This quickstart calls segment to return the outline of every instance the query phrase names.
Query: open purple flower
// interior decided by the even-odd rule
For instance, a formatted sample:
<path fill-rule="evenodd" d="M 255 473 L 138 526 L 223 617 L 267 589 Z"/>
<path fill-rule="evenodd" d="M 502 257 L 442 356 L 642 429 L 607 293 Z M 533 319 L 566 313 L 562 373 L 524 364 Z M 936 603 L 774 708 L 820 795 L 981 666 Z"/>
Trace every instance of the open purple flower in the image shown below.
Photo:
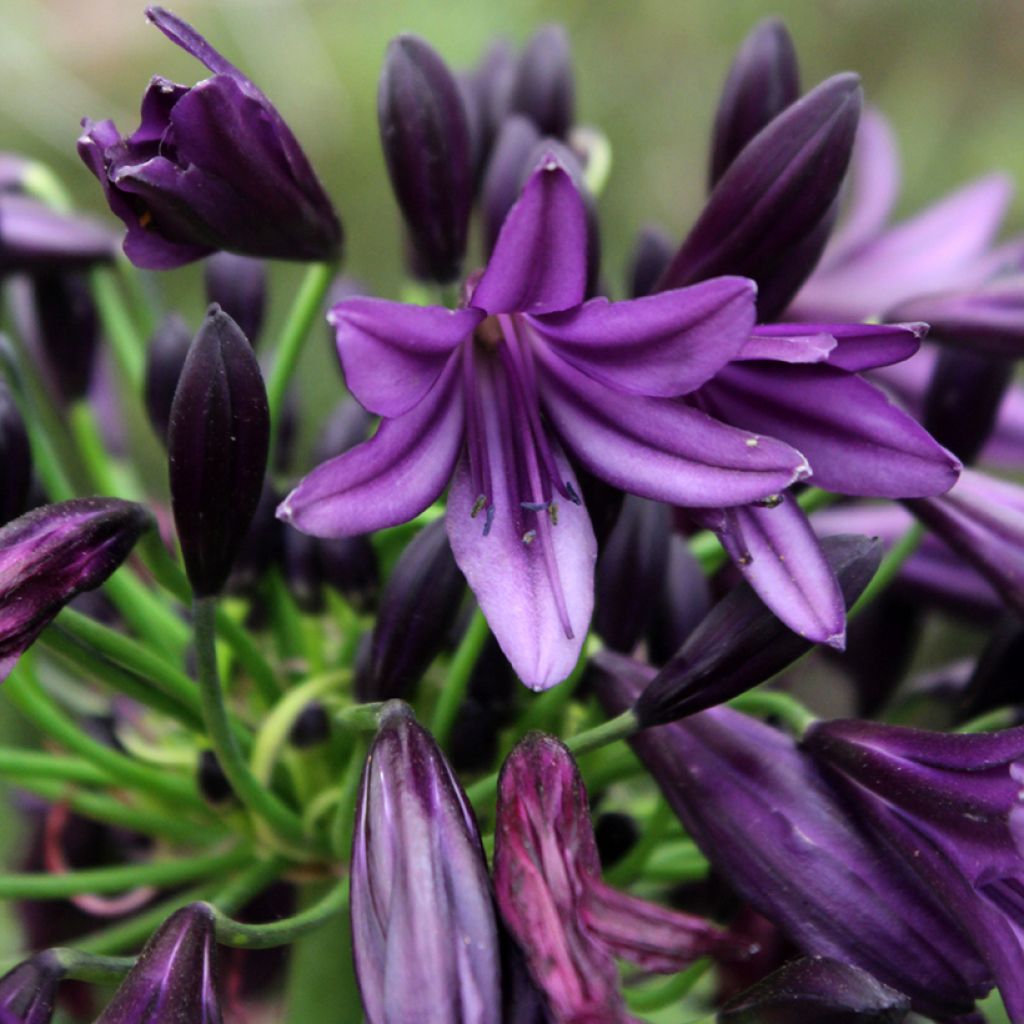
<path fill-rule="evenodd" d="M 122 137 L 113 122 L 84 120 L 78 154 L 101 183 L 112 211 L 124 221 L 127 231 L 123 249 L 133 264 L 148 269 L 171 269 L 220 250 L 267 258 L 311 261 L 337 258 L 343 234 L 336 213 L 293 133 L 267 98 L 247 77 L 216 51 L 192 27 L 161 7 L 150 7 L 146 16 L 172 41 L 203 63 L 214 74 L 191 88 L 154 76 L 143 98 L 140 127 L 130 136 Z"/>
<path fill-rule="evenodd" d="M 701 386 L 743 347 L 753 323 L 753 288 L 742 278 L 721 278 L 631 302 L 583 301 L 586 268 L 585 206 L 569 175 L 551 158 L 543 160 L 507 217 L 486 271 L 472 284 L 467 306 L 455 311 L 362 298 L 341 301 L 330 313 L 348 386 L 364 406 L 384 419 L 371 441 L 313 470 L 284 501 L 278 514 L 305 532 L 329 537 L 361 533 L 407 521 L 436 500 L 451 479 L 447 523 L 453 551 L 502 647 L 525 683 L 540 690 L 565 679 L 577 659 L 592 611 L 595 540 L 563 444 L 589 471 L 625 491 L 685 506 L 727 506 L 763 499 L 806 475 L 804 457 L 784 443 L 724 425 L 674 399 Z"/>

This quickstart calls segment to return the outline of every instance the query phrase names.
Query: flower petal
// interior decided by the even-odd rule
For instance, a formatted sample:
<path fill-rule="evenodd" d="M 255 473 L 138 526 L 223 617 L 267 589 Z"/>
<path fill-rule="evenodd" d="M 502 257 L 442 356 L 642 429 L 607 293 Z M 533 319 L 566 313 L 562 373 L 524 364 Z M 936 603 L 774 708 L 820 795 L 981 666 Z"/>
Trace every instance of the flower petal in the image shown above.
<path fill-rule="evenodd" d="M 719 507 L 757 501 L 782 490 L 791 483 L 808 475 L 806 462 L 799 452 L 772 438 L 758 436 L 730 427 L 677 401 L 639 396 L 628 398 L 585 375 L 555 355 L 538 350 L 543 400 L 547 413 L 565 442 L 590 470 L 616 487 L 645 497 L 689 507 Z"/>
<path fill-rule="evenodd" d="M 459 383 L 460 359 L 452 359 L 432 389 L 418 405 L 402 416 L 384 421 L 372 439 L 314 469 L 292 491 L 278 509 L 278 517 L 307 533 L 324 537 L 352 536 L 411 520 L 438 497 L 447 483 L 463 440 L 464 408 Z"/>
<path fill-rule="evenodd" d="M 668 398 L 688 393 L 702 385 L 742 349 L 754 324 L 754 284 L 746 278 L 724 277 L 638 299 L 613 303 L 604 298 L 595 299 L 574 310 L 530 320 L 533 327 L 560 356 L 592 378 L 628 393 Z"/>
<path fill-rule="evenodd" d="M 455 347 L 466 338 L 483 318 L 483 314 L 475 309 L 451 310 L 441 307 L 419 307 L 381 299 L 358 297 L 340 302 L 331 309 L 327 318 L 335 331 L 338 350 L 348 387 L 365 408 L 384 417 L 400 416 L 418 404 L 435 383 Z"/>
<path fill-rule="evenodd" d="M 799 447 L 811 463 L 816 485 L 844 494 L 883 497 L 916 497 L 944 493 L 955 484 L 960 466 L 955 457 L 937 444 L 917 422 L 892 404 L 881 391 L 856 376 L 829 366 L 800 366 L 733 364 L 720 373 L 706 389 L 714 413 L 747 429 L 763 431 Z"/>
<path fill-rule="evenodd" d="M 506 217 L 487 268 L 471 296 L 471 305 L 492 314 L 522 312 L 538 314 L 570 309 L 583 301 L 586 278 L 587 225 L 584 201 L 568 173 L 551 157 L 546 157 L 532 175 Z"/>
<path fill-rule="evenodd" d="M 792 363 L 809 363 L 824 362 L 852 372 L 885 366 L 906 360 L 918 351 L 921 339 L 928 329 L 926 324 L 914 322 L 887 324 L 834 323 L 781 323 L 758 325 L 736 358 L 742 360 L 764 359 Z"/>

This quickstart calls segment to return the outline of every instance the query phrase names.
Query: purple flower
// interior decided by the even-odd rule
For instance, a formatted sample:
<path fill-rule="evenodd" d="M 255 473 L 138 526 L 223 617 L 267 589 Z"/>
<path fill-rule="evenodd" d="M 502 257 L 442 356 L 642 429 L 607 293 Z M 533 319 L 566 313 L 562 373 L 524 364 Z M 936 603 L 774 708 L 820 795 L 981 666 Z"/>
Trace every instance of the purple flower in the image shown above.
<path fill-rule="evenodd" d="M 32 272 L 76 269 L 112 260 L 115 253 L 115 239 L 107 229 L 92 218 L 57 212 L 29 197 L 3 193 L 0 197 L 0 274 L 22 271 Z"/>
<path fill-rule="evenodd" d="M 916 875 L 905 861 L 863 828 L 808 755 L 779 730 L 727 708 L 714 708 L 678 722 L 637 733 L 630 742 L 686 828 L 719 875 L 758 912 L 779 926 L 804 952 L 852 963 L 911 998 L 918 1012 L 944 1017 L 967 1012 L 992 984 L 991 974 L 942 897 Z M 609 713 L 619 713 L 633 703 L 653 672 L 638 665 L 629 672 L 605 673 L 598 681 L 598 694 Z"/>
<path fill-rule="evenodd" d="M 111 498 L 82 498 L 37 508 L 0 528 L 0 680 L 5 679 L 21 655 L 64 606 L 79 593 L 97 587 L 109 577 L 125 559 L 140 536 L 152 523 L 149 513 L 140 505 Z"/>
<path fill-rule="evenodd" d="M 747 950 L 744 945 L 704 919 L 666 909 L 607 886 L 600 878 L 600 865 L 584 784 L 569 750 L 556 738 L 533 732 L 511 752 L 501 771 L 495 832 L 494 877 L 496 896 L 504 922 L 523 950 L 534 981 L 546 995 L 556 1024 L 624 1024 L 628 1021 L 614 958 L 623 958 L 649 971 L 673 973 L 705 955 L 742 956 Z"/>
<path fill-rule="evenodd" d="M 883 842 L 891 844 L 946 904 L 991 970 L 1012 1022 L 1024 1022 L 1024 817 L 1021 810 L 1021 788 L 1024 781 L 1024 727 L 986 734 L 946 734 L 848 719 L 814 724 L 805 737 L 805 748 L 836 780 Z"/>
<path fill-rule="evenodd" d="M 161 7 L 150 7 L 146 16 L 173 42 L 203 63 L 214 75 L 189 88 L 154 76 L 143 99 L 140 128 L 123 138 L 112 121 L 83 121 L 84 132 L 78 143 L 79 155 L 101 184 L 112 211 L 124 221 L 127 231 L 123 249 L 133 264 L 148 269 L 172 269 L 221 249 L 258 257 L 307 261 L 336 259 L 343 235 L 336 213 L 294 135 L 263 93 L 187 24 Z"/>
<path fill-rule="evenodd" d="M 5 1024 L 50 1024 L 53 1017 L 59 985 L 65 974 L 65 969 L 53 952 L 44 951 L 19 964 L 0 978 L 0 1023 Z"/>
<path fill-rule="evenodd" d="M 216 968 L 213 912 L 210 907 L 196 902 L 173 913 L 150 938 L 136 962 L 95 1024 L 182 1024 L 221 1024 L 222 1018 L 216 990 Z"/>
<path fill-rule="evenodd" d="M 495 634 L 523 681 L 540 690 L 565 679 L 577 660 L 592 612 L 595 541 L 563 444 L 592 472 L 623 490 L 681 505 L 722 506 L 762 499 L 804 476 L 804 459 L 785 444 L 723 425 L 673 399 L 700 386 L 743 346 L 753 323 L 752 285 L 729 277 L 631 302 L 611 303 L 601 298 L 581 305 L 586 271 L 586 217 L 583 201 L 567 173 L 550 158 L 534 173 L 506 220 L 487 270 L 474 282 L 466 307 L 455 311 L 361 298 L 340 302 L 331 312 L 348 386 L 365 407 L 385 418 L 372 441 L 313 470 L 283 502 L 279 515 L 305 532 L 334 537 L 365 532 L 409 520 L 435 500 L 451 479 L 447 521 L 453 552 Z"/>
<path fill-rule="evenodd" d="M 367 759 L 356 814 L 351 870 L 351 906 L 354 961 L 368 1024 L 404 1024 L 412 1019 L 427 1024 L 499 1024 L 501 1017 L 498 935 L 486 867 L 475 820 L 457 779 L 429 734 L 415 722 L 410 709 L 396 701 L 385 705 L 379 731 Z"/>

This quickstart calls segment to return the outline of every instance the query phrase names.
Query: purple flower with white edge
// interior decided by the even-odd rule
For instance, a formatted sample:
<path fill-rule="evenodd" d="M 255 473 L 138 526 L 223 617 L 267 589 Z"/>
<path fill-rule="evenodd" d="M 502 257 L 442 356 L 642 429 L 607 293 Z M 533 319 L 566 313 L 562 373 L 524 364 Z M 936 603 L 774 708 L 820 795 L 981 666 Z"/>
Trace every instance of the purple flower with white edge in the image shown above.
<path fill-rule="evenodd" d="M 293 133 L 264 94 L 189 25 L 161 7 L 149 7 L 146 17 L 174 42 L 214 73 L 191 88 L 154 76 L 143 98 L 140 127 L 124 138 L 112 121 L 84 121 L 78 148 L 81 159 L 102 184 L 110 209 L 126 224 L 125 253 L 135 265 L 147 269 L 169 270 L 221 250 L 266 258 L 308 261 L 337 259 L 343 234 L 335 211 Z"/>
<path fill-rule="evenodd" d="M 140 505 L 112 498 L 82 498 L 36 508 L 0 529 L 0 681 L 7 677 L 18 659 L 56 615 L 75 595 L 99 586 L 119 567 L 143 532 L 153 524 L 150 514 Z"/>
<path fill-rule="evenodd" d="M 815 723 L 805 736 L 804 746 L 850 797 L 871 829 L 905 856 L 908 864 L 938 893 L 974 942 L 980 956 L 988 963 L 1013 1024 L 1024 1021 L 1024 836 L 1021 793 L 1024 776 L 1024 727 L 983 734 L 946 734 L 857 720 Z"/>
<path fill-rule="evenodd" d="M 587 245 L 585 204 L 566 172 L 550 157 L 535 171 L 506 220 L 487 268 L 470 288 L 466 307 L 454 311 L 361 298 L 340 302 L 330 313 L 348 386 L 365 407 L 384 419 L 371 441 L 313 470 L 284 501 L 278 515 L 305 532 L 331 537 L 362 533 L 407 521 L 437 499 L 451 479 L 446 519 L 453 552 L 502 648 L 526 685 L 542 690 L 566 678 L 577 660 L 592 612 L 596 541 L 563 445 L 591 472 L 625 491 L 683 506 L 726 506 L 764 499 L 806 475 L 805 459 L 787 444 L 724 425 L 674 399 L 701 386 L 744 346 L 753 324 L 753 285 L 744 279 L 723 278 L 629 302 L 583 301 Z"/>

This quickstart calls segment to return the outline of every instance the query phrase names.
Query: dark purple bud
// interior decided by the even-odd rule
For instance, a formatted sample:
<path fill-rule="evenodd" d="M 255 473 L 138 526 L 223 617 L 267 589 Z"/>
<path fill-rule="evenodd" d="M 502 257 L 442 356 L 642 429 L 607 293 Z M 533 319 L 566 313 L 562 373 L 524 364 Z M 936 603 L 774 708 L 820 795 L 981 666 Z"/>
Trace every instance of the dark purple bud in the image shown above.
<path fill-rule="evenodd" d="M 0 979 L 0 1020 L 5 1024 L 50 1024 L 53 1018 L 58 988 L 66 972 L 60 961 L 53 951 L 46 950 L 19 964 Z"/>
<path fill-rule="evenodd" d="M 294 135 L 264 94 L 191 27 L 161 7 L 149 7 L 146 15 L 170 40 L 203 63 L 214 74 L 191 88 L 154 76 L 143 98 L 140 127 L 123 138 L 112 121 L 84 121 L 77 152 L 100 182 L 110 208 L 126 224 L 125 253 L 135 265 L 148 269 L 170 269 L 223 250 L 255 257 L 309 261 L 338 259 L 343 234 L 335 211 Z"/>
<path fill-rule="evenodd" d="M 596 604 L 593 627 L 611 650 L 630 652 L 643 636 L 651 618 L 652 602 L 637 599 L 639 595 L 653 594 L 662 586 L 668 558 L 671 521 L 668 505 L 628 494 L 623 502 L 617 523 L 602 548 L 596 569 L 595 588 Z"/>
<path fill-rule="evenodd" d="M 713 129 L 710 171 L 710 183 L 712 188 L 743 148 L 771 121 L 800 96 L 798 63 L 792 40 L 784 24 L 778 18 L 768 18 L 759 23 L 746 38 L 732 64 L 721 95 Z"/>
<path fill-rule="evenodd" d="M 941 445 L 953 451 L 964 464 L 974 462 L 990 436 L 997 418 L 1000 404 L 1014 374 L 1014 362 L 1010 359 L 966 349 L 941 348 L 925 396 L 923 425 Z"/>
<path fill-rule="evenodd" d="M 291 529 L 284 529 L 282 534 L 284 575 L 291 595 L 300 609 L 308 613 L 317 613 L 323 610 L 324 604 L 318 555 L 318 539 Z"/>
<path fill-rule="evenodd" d="M 150 938 L 132 969 L 117 990 L 96 1024 L 213 1024 L 221 1024 L 222 1018 L 216 990 L 216 949 L 213 912 L 207 904 L 194 903 L 173 913 Z"/>
<path fill-rule="evenodd" d="M 245 594 L 252 591 L 271 566 L 282 558 L 285 531 L 282 523 L 276 518 L 276 508 L 281 496 L 265 481 L 257 507 L 233 562 L 228 584 L 229 592 Z"/>
<path fill-rule="evenodd" d="M 237 324 L 255 349 L 263 326 L 266 303 L 267 275 L 264 260 L 221 251 L 211 256 L 205 263 L 205 284 L 208 303 L 218 304 Z"/>
<path fill-rule="evenodd" d="M 369 413 L 351 396 L 347 396 L 334 408 L 320 434 L 315 447 L 314 462 L 318 464 L 340 455 L 369 438 L 374 421 L 373 415 Z"/>
<path fill-rule="evenodd" d="M 215 754 L 212 750 L 203 750 L 199 756 L 196 778 L 198 789 L 205 800 L 215 807 L 222 806 L 234 799 L 234 791 Z"/>
<path fill-rule="evenodd" d="M 232 319 L 215 306 L 211 306 L 186 358 L 172 407 L 168 435 L 172 506 L 187 573 L 197 597 L 213 595 L 223 587 L 260 500 L 268 454 L 270 424 L 266 393 L 258 362 L 247 340 Z"/>
<path fill-rule="evenodd" d="M 707 614 L 711 606 L 711 595 L 708 579 L 683 538 L 677 535 L 671 535 L 663 578 L 654 598 L 647 638 L 648 660 L 655 665 L 662 665 L 672 657 Z"/>
<path fill-rule="evenodd" d="M 850 964 L 822 957 L 810 957 L 790 962 L 723 1006 L 716 1017 L 717 1024 L 900 1024 L 911 1010 L 909 998 L 877 980 L 867 972 Z"/>
<path fill-rule="evenodd" d="M 340 593 L 357 611 L 366 612 L 375 605 L 380 585 L 380 573 L 376 552 L 368 536 L 360 535 L 346 538 L 325 538 L 317 540 L 317 548 L 320 576 L 323 583 Z"/>
<path fill-rule="evenodd" d="M 150 340 L 148 348 L 144 384 L 144 398 L 146 410 L 151 424 L 159 439 L 166 445 L 172 405 L 180 376 L 192 342 L 192 334 L 181 317 L 174 313 L 166 315 Z"/>
<path fill-rule="evenodd" d="M 564 138 L 572 125 L 575 113 L 575 90 L 568 36 L 562 25 L 550 24 L 538 29 L 527 43 L 520 56 L 509 96 L 509 109 L 511 113 L 520 113 L 530 118 L 542 135 Z"/>
<path fill-rule="evenodd" d="M 32 465 L 31 450 L 25 425 L 21 414 L 7 385 L 0 379 L 0 527 L 25 512 L 32 476 Z"/>
<path fill-rule="evenodd" d="M 115 254 L 116 239 L 105 227 L 90 218 L 57 212 L 34 200 L 20 195 L 0 194 L 0 274 L 23 271 L 36 273 L 74 269 L 112 260 Z"/>
<path fill-rule="evenodd" d="M 409 693 L 441 648 L 445 635 L 454 623 L 466 588 L 465 581 L 454 560 L 443 520 L 438 520 L 420 531 L 401 554 L 382 593 L 377 621 L 374 628 L 370 660 L 366 677 L 357 680 L 358 697 L 362 702 L 383 700 Z"/>
<path fill-rule="evenodd" d="M 485 860 L 472 811 L 457 780 L 431 736 L 414 719 L 408 707 L 392 701 L 382 713 L 380 729 L 368 755 L 357 808 L 351 866 L 351 912 L 353 949 L 357 977 L 368 1024 L 405 1024 L 412 1019 L 427 1024 L 498 1024 L 501 1020 L 500 962 L 499 942 Z"/>
<path fill-rule="evenodd" d="M 769 725 L 721 706 L 672 724 L 637 733 L 629 742 L 716 873 L 758 912 L 776 924 L 806 953 L 855 964 L 912 999 L 918 1012 L 945 1018 L 969 1011 L 990 983 L 989 973 L 940 892 L 921 881 L 904 859 L 865 831 L 813 762 L 791 738 Z M 600 677 L 597 695 L 612 716 L 632 706 L 653 671 L 635 662 Z"/>
<path fill-rule="evenodd" d="M 834 216 L 836 198 L 848 167 L 862 104 L 862 93 L 858 76 L 846 72 L 828 79 L 778 115 L 738 155 L 713 190 L 702 213 L 658 284 L 660 289 L 677 288 L 726 273 L 751 277 L 758 283 L 758 320 L 776 319 L 814 267 L 825 244 Z"/>
<path fill-rule="evenodd" d="M 288 734 L 288 742 L 293 748 L 305 750 L 321 745 L 329 739 L 331 731 L 331 725 L 329 716 L 323 704 L 315 700 L 309 702 L 296 717 Z"/>
<path fill-rule="evenodd" d="M 815 645 L 788 628 L 767 608 L 746 581 L 733 589 L 714 607 L 644 691 L 634 708 L 642 728 L 669 722 L 722 703 L 771 678 Z M 852 535 L 823 538 L 822 547 L 839 582 L 847 608 L 851 607 L 873 577 L 881 561 L 883 547 L 878 540 Z M 598 659 L 614 659 L 614 655 L 601 654 Z"/>
<path fill-rule="evenodd" d="M 507 214 L 518 197 L 528 171 L 528 162 L 542 136 L 531 120 L 522 115 L 514 115 L 505 119 L 501 124 L 488 161 L 481 186 L 481 205 L 483 238 L 485 255 L 491 253 Z"/>
<path fill-rule="evenodd" d="M 626 282 L 628 291 L 631 297 L 638 298 L 652 293 L 659 279 L 670 264 L 677 245 L 663 228 L 651 225 L 643 228 L 638 232 L 631 251 L 626 271 Z"/>
<path fill-rule="evenodd" d="M 142 533 L 152 525 L 151 515 L 140 505 L 116 499 L 82 498 L 37 508 L 0 528 L 0 680 L 5 679 L 17 660 L 55 616 L 75 595 L 99 586 L 121 565 Z"/>
<path fill-rule="evenodd" d="M 421 38 L 403 34 L 389 43 L 378 91 L 378 115 L 382 145 L 392 185 L 418 257 L 417 263 L 429 279 L 448 284 L 459 276 L 466 247 L 469 215 L 473 196 L 473 169 L 468 119 L 459 86 L 439 55 Z"/>
<path fill-rule="evenodd" d="M 470 128 L 473 139 L 474 164 L 477 180 L 482 173 L 501 125 L 508 112 L 509 97 L 516 71 L 517 59 L 507 40 L 499 39 L 492 43 L 475 67 L 461 77 L 463 93 L 467 98 L 467 110 L 473 110 L 470 122 Z"/>

